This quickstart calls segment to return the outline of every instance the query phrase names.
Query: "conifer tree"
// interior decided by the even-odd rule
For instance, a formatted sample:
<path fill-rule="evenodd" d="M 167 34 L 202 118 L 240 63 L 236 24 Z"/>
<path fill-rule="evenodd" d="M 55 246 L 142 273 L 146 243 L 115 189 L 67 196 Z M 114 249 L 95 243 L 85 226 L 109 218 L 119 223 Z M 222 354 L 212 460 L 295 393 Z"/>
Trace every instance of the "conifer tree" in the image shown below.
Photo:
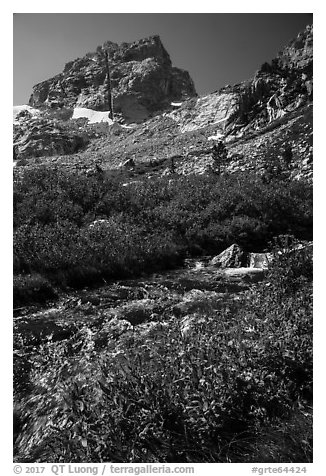
<path fill-rule="evenodd" d="M 215 173 L 216 171 L 219 175 L 221 172 L 221 166 L 226 164 L 227 156 L 227 151 L 226 147 L 222 141 L 220 140 L 217 144 L 217 146 L 215 143 L 212 149 L 212 156 L 214 163 Z"/>
<path fill-rule="evenodd" d="M 105 54 L 105 61 L 106 77 L 105 82 L 107 97 L 107 102 L 109 106 L 109 116 L 113 121 L 113 103 L 112 98 L 111 83 L 110 72 L 108 54 L 107 50 L 106 50 L 104 56 Z"/>

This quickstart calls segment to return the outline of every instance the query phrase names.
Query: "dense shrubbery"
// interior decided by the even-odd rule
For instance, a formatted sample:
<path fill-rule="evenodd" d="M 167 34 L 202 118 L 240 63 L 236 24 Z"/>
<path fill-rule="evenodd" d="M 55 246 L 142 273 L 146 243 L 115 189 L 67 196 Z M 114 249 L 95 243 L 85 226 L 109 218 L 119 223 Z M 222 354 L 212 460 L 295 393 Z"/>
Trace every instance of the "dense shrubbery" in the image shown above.
<path fill-rule="evenodd" d="M 43 277 L 37 274 L 31 275 L 22 275 L 14 276 L 14 282 L 13 299 L 16 306 L 21 306 L 30 303 L 34 301 L 39 302 L 45 302 L 56 297 L 56 293 L 49 281 Z"/>
<path fill-rule="evenodd" d="M 95 346 L 91 331 L 85 327 L 68 343 L 47 343 L 42 346 L 33 362 L 31 377 L 32 397 L 22 405 L 22 415 L 25 419 L 24 431 L 17 441 L 17 458 L 21 461 L 56 462 L 250 462 L 311 462 L 311 420 L 303 409 L 312 399 L 312 304 L 311 257 L 304 250 L 299 253 L 278 255 L 266 281 L 260 285 L 231 312 L 228 308 L 216 311 L 203 310 L 200 321 L 187 336 L 181 335 L 179 319 L 171 318 L 165 332 L 145 338 L 135 333 L 122 338 L 119 349 L 114 339 L 100 352 Z"/>
<path fill-rule="evenodd" d="M 102 277 L 111 278 L 130 276 L 164 266 L 175 266 L 185 255 L 193 252 L 218 253 L 235 241 L 249 250 L 258 251 L 266 247 L 273 236 L 288 233 L 302 239 L 311 239 L 312 211 L 312 188 L 304 182 L 281 182 L 265 183 L 254 174 L 217 177 L 203 177 L 199 176 L 151 179 L 122 186 L 119 180 L 100 176 L 92 177 L 39 167 L 32 170 L 26 170 L 14 183 L 14 248 L 16 273 L 39 273 L 63 284 L 87 284 Z M 98 219 L 107 220 L 92 228 L 89 224 Z"/>
<path fill-rule="evenodd" d="M 164 332 L 147 336 L 131 331 L 117 341 L 109 338 L 107 346 L 98 347 L 91 328 L 85 326 L 65 342 L 46 342 L 26 360 L 23 346 L 17 345 L 17 374 L 28 368 L 24 385 L 31 397 L 16 389 L 22 427 L 16 443 L 17 460 L 51 462 L 111 461 L 116 462 L 247 462 L 303 462 L 311 461 L 311 424 L 306 409 L 312 398 L 312 265 L 309 248 L 283 253 L 288 244 L 282 240 L 266 280 L 236 305 L 215 310 L 208 305 L 201 308 L 201 318 L 187 335 L 181 333 L 180 321 L 175 314 L 160 315 L 159 319 L 168 323 Z M 167 177 L 122 185 L 119 180 L 96 175 L 92 177 L 40 168 L 16 176 L 14 191 L 14 269 L 16 274 L 14 296 L 18 304 L 54 296 L 52 286 L 80 286 L 104 279 L 136 275 L 142 272 L 176 265 L 186 254 L 219 252 L 235 241 L 251 252 L 263 250 L 274 236 L 291 234 L 300 239 L 311 239 L 312 211 L 312 188 L 304 182 L 265 182 L 255 175 L 237 175 L 217 177 Z"/>

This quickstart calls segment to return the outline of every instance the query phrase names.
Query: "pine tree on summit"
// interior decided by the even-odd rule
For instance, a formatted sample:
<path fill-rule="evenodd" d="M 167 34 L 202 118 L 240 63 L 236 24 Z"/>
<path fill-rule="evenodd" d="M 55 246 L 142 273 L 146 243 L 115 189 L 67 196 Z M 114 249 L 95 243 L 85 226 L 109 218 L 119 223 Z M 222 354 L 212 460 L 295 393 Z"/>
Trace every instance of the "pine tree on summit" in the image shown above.
<path fill-rule="evenodd" d="M 105 83 L 107 91 L 107 100 L 109 108 L 109 116 L 113 121 L 113 104 L 112 100 L 111 83 L 110 72 L 108 56 L 108 52 L 106 50 L 105 53 L 105 62 L 106 74 L 106 78 Z"/>
<path fill-rule="evenodd" d="M 109 61 L 108 51 L 103 49 L 102 47 L 98 47 L 97 51 L 98 55 L 99 61 L 102 62 L 104 61 L 105 69 L 106 74 L 104 84 L 106 97 L 105 98 L 105 102 L 107 103 L 109 110 L 109 118 L 113 120 L 113 103 L 112 96 L 111 79 Z"/>

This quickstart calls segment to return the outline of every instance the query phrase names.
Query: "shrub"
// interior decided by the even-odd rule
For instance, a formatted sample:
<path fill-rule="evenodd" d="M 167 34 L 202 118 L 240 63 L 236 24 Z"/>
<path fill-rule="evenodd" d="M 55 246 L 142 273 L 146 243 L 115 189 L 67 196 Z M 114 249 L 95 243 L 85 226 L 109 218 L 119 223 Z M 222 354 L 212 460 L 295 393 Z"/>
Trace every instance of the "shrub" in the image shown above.
<path fill-rule="evenodd" d="M 311 282 L 302 279 L 303 262 L 309 262 L 308 255 L 304 259 L 288 256 L 281 261 L 297 275 L 298 286 L 292 294 L 288 294 L 280 278 L 284 270 L 276 260 L 269 274 L 270 280 L 258 286 L 236 306 L 216 311 L 207 308 L 187 336 L 181 334 L 179 320 L 170 318 L 164 332 L 145 337 L 136 332 L 120 337 L 118 344 L 113 338 L 102 351 L 97 350 L 92 331 L 82 328 L 69 343 L 46 343 L 39 350 L 31 372 L 32 396 L 24 402 L 23 416 L 26 420 L 25 432 L 18 438 L 16 447 L 21 461 L 72 462 L 90 461 L 95 462 L 238 462 L 253 461 L 254 456 L 266 450 L 266 436 L 278 431 L 285 435 L 292 431 L 291 446 L 283 437 L 279 443 L 273 437 L 273 454 L 277 453 L 280 458 L 277 462 L 296 462 L 311 461 L 311 447 L 306 445 L 304 454 L 300 452 L 303 446 L 301 433 L 302 421 L 298 415 L 298 409 L 311 402 L 312 374 L 312 309 Z M 265 443 L 259 447 L 261 436 Z M 289 448 L 280 447 L 285 443 Z"/>
<path fill-rule="evenodd" d="M 74 174 L 60 170 L 51 170 L 44 167 L 38 167 L 26 171 L 15 179 L 14 194 L 14 221 L 15 231 L 14 246 L 17 259 L 16 271 L 44 273 L 48 276 L 56 271 L 69 270 L 69 283 L 74 281 L 73 275 L 86 277 L 89 268 L 90 282 L 94 277 L 94 268 L 98 277 L 122 277 L 177 264 L 185 255 L 198 252 L 218 253 L 236 241 L 249 251 L 263 251 L 274 236 L 289 233 L 300 239 L 312 239 L 312 188 L 304 182 L 292 183 L 265 183 L 257 176 L 250 174 L 235 174 L 231 176 L 215 177 L 188 176 L 171 179 L 164 177 L 130 184 L 126 187 L 121 186 L 119 179 L 102 176 L 87 177 L 81 173 Z M 107 225 L 97 229 L 89 228 L 90 223 L 98 219 L 106 220 Z"/>
<path fill-rule="evenodd" d="M 32 274 L 30 275 L 26 275 L 14 276 L 13 298 L 14 306 L 15 307 L 23 306 L 27 304 L 36 303 L 43 303 L 49 299 L 53 299 L 57 297 L 57 295 L 53 287 L 48 280 L 47 280 L 42 276 L 38 274 Z"/>

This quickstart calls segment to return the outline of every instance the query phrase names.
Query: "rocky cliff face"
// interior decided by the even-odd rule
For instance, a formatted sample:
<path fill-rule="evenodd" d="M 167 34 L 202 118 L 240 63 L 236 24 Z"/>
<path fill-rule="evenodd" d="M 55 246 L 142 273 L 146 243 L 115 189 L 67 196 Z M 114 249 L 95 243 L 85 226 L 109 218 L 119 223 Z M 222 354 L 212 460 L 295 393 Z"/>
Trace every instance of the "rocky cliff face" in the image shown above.
<path fill-rule="evenodd" d="M 34 116 L 27 110 L 17 115 L 13 130 L 14 160 L 18 160 L 23 164 L 25 159 L 32 157 L 47 157 L 57 155 L 72 154 L 77 152 L 85 147 L 89 141 L 88 137 L 79 130 L 77 125 L 74 127 L 67 127 L 63 122 L 47 119 L 41 116 Z"/>
<path fill-rule="evenodd" d="M 124 43 L 120 45 L 111 42 L 107 42 L 98 47 L 96 51 L 66 64 L 63 72 L 52 78 L 34 86 L 29 105 L 34 107 L 47 106 L 54 108 L 61 107 L 73 108 L 78 107 L 84 107 L 96 110 L 104 111 L 109 109 L 107 90 L 108 81 L 105 60 L 105 53 L 107 53 L 109 62 L 111 87 L 115 114 L 119 114 L 126 120 L 132 122 L 139 122 L 160 111 L 164 110 L 171 102 L 188 99 L 196 95 L 194 84 L 187 72 L 172 66 L 170 58 L 161 41 L 159 36 L 153 36 L 130 44 Z"/>
<path fill-rule="evenodd" d="M 312 39 L 313 31 L 312 26 L 307 26 L 305 30 L 298 35 L 296 39 L 292 40 L 289 45 L 285 47 L 271 63 L 264 63 L 256 73 L 252 81 L 240 90 L 240 103 L 238 113 L 238 120 L 253 129 L 257 129 L 308 103 L 312 100 L 313 82 L 312 83 L 313 62 Z"/>
<path fill-rule="evenodd" d="M 307 25 L 306 29 L 298 34 L 297 37 L 290 42 L 277 57 L 276 60 L 278 64 L 281 68 L 295 68 L 306 74 L 311 78 L 312 76 L 313 40 L 313 25 Z"/>
<path fill-rule="evenodd" d="M 182 132 L 198 129 L 209 125 L 216 124 L 216 130 L 226 136 L 232 136 L 241 137 L 247 133 L 258 130 L 298 108 L 311 102 L 313 87 L 312 75 L 313 57 L 312 51 L 313 35 L 313 26 L 307 26 L 305 30 L 298 35 L 271 63 L 264 63 L 251 80 L 232 86 L 226 86 L 212 94 L 196 99 L 184 104 L 178 111 L 173 111 L 169 116 L 179 123 Z"/>
<path fill-rule="evenodd" d="M 294 170 L 293 175 L 312 177 L 312 39 L 313 29 L 309 25 L 270 63 L 264 63 L 251 80 L 232 86 L 227 86 L 209 95 L 198 98 L 188 73 L 173 67 L 168 54 L 157 36 L 131 44 L 124 43 L 120 45 L 108 42 L 83 58 L 68 63 L 62 73 L 34 87 L 28 111 L 17 111 L 14 132 L 14 141 L 18 158 L 73 154 L 79 150 L 81 164 L 95 159 L 103 162 L 105 170 L 113 168 L 133 157 L 133 161 L 149 161 L 155 157 L 164 163 L 174 156 L 180 157 L 177 173 L 205 173 L 210 162 L 212 142 L 223 137 L 229 153 L 228 171 L 244 170 L 249 167 L 258 171 L 268 156 L 271 160 L 278 157 L 286 144 L 292 148 L 293 162 L 300 165 Z M 105 59 L 105 52 L 109 56 L 115 120 L 120 118 L 127 122 L 141 122 L 141 124 L 104 126 L 102 133 L 98 125 L 87 124 L 70 119 L 74 108 L 76 113 L 89 108 L 97 111 L 87 111 L 98 115 L 108 113 L 109 105 L 106 92 L 107 82 Z M 176 110 L 171 111 L 171 102 L 179 103 Z M 67 163 L 72 159 L 67 156 Z"/>

